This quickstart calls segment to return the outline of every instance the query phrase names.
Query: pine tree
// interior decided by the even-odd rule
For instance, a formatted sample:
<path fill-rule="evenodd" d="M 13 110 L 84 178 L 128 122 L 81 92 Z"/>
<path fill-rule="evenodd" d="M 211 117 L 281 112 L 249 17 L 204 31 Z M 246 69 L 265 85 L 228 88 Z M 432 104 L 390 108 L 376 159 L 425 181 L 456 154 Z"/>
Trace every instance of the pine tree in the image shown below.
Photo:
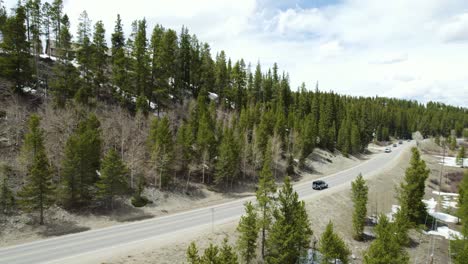
<path fill-rule="evenodd" d="M 161 48 L 161 56 L 159 64 L 163 72 L 160 74 L 162 82 L 160 88 L 166 88 L 169 94 L 171 94 L 176 99 L 179 95 L 177 90 L 176 92 L 175 78 L 177 75 L 177 39 L 177 35 L 174 30 L 168 29 L 164 34 L 162 39 Z"/>
<path fill-rule="evenodd" d="M 45 53 L 49 55 L 50 57 L 51 46 L 50 48 L 51 41 L 51 37 L 52 17 L 52 7 L 50 3 L 49 2 L 45 2 L 42 7 L 43 20 L 42 22 L 43 30 L 45 37 L 45 41 L 46 45 L 45 49 Z"/>
<path fill-rule="evenodd" d="M 96 184 L 97 190 L 97 197 L 107 202 L 108 206 L 110 205 L 111 209 L 115 208 L 114 207 L 114 197 L 120 195 L 125 195 L 128 191 L 128 186 L 126 178 L 128 171 L 125 165 L 114 149 L 111 149 L 104 158 L 102 162 L 101 175 L 99 180 Z"/>
<path fill-rule="evenodd" d="M 133 68 L 135 69 L 135 87 L 134 94 L 139 95 L 143 95 L 150 99 L 151 95 L 151 91 L 149 87 L 150 82 L 149 77 L 151 76 L 150 71 L 150 58 L 147 50 L 148 46 L 148 41 L 146 35 L 146 30 L 147 26 L 146 23 L 146 19 L 142 19 L 144 20 L 138 21 L 137 31 L 134 44 L 133 55 L 135 59 Z"/>
<path fill-rule="evenodd" d="M 405 172 L 405 182 L 400 185 L 399 195 L 398 199 L 402 208 L 407 215 L 409 221 L 416 224 L 421 223 L 424 221 L 426 214 L 426 208 L 422 200 L 424 198 L 425 182 L 429 175 L 430 171 L 426 166 L 424 160 L 421 160 L 419 151 L 414 147 L 412 150 L 412 156 L 410 161 L 410 165 Z"/>
<path fill-rule="evenodd" d="M 218 246 L 214 245 L 211 242 L 209 246 L 209 247 L 205 249 L 204 254 L 200 259 L 200 263 L 203 264 L 222 264 L 224 263 L 220 262 L 219 255 L 219 250 Z"/>
<path fill-rule="evenodd" d="M 196 245 L 195 242 L 192 241 L 187 249 L 186 255 L 187 259 L 187 262 L 190 264 L 200 264 L 201 262 L 200 258 L 198 254 L 198 250 Z"/>
<path fill-rule="evenodd" d="M 100 122 L 93 113 L 84 120 L 79 123 L 75 133 L 70 136 L 67 141 L 65 147 L 65 156 L 62 165 L 62 198 L 65 206 L 70 208 L 87 204 L 91 201 L 94 185 L 98 179 L 96 172 L 100 167 L 100 159 L 102 140 L 100 136 L 101 132 L 100 127 Z"/>
<path fill-rule="evenodd" d="M 350 263 L 349 262 L 350 251 L 344 241 L 334 232 L 333 227 L 333 223 L 330 221 L 327 226 L 325 231 L 322 235 L 319 242 L 319 250 L 322 255 L 322 263 L 329 263 L 332 261 L 336 264 L 336 260 L 340 260 L 344 264 Z"/>
<path fill-rule="evenodd" d="M 365 253 L 363 263 L 368 264 L 400 264 L 409 263 L 409 258 L 408 254 L 402 247 L 398 242 L 397 236 L 394 235 L 394 228 L 392 224 L 385 215 L 381 215 L 378 220 L 378 223 L 375 228 L 376 238 L 372 243 L 369 248 L 367 252 Z"/>
<path fill-rule="evenodd" d="M 350 141 L 351 149 L 351 153 L 355 154 L 360 152 L 362 147 L 360 146 L 362 145 L 361 141 L 361 137 L 358 126 L 356 124 L 352 124 L 351 129 L 350 137 L 351 143 Z"/>
<path fill-rule="evenodd" d="M 237 229 L 238 233 L 239 231 L 238 245 L 243 261 L 248 264 L 256 259 L 257 242 L 258 234 L 258 225 L 257 214 L 254 207 L 250 201 L 245 204 L 245 215 L 241 217 Z"/>
<path fill-rule="evenodd" d="M 15 85 L 13 91 L 17 93 L 21 93 L 21 89 L 31 78 L 31 71 L 29 55 L 30 49 L 30 44 L 26 38 L 26 30 L 25 22 L 26 16 L 24 7 L 20 6 L 15 9 L 15 15 L 7 18 L 4 25 L 2 25 L 3 40 L 0 44 L 0 48 L 6 56 L 0 56 L 0 75 L 5 77 L 13 81 Z"/>
<path fill-rule="evenodd" d="M 59 58 L 54 67 L 55 78 L 52 81 L 50 85 L 51 91 L 54 97 L 54 102 L 56 106 L 61 107 L 65 106 L 67 99 L 72 98 L 81 86 L 80 82 L 79 73 L 76 68 L 72 65 L 71 38 L 72 38 L 69 29 L 70 25 L 66 14 L 61 20 L 60 34 L 59 38 L 60 40 L 57 53 Z M 87 97 L 86 93 L 85 96 L 80 97 Z"/>
<path fill-rule="evenodd" d="M 83 11 L 80 15 L 77 36 L 77 41 L 79 48 L 77 51 L 76 58 L 79 64 L 79 69 L 86 85 L 79 89 L 89 89 L 91 84 L 92 76 L 91 72 L 93 56 L 93 49 L 90 38 L 91 34 L 91 25 L 92 23 L 88 16 L 87 12 Z M 87 93 L 90 94 L 90 92 Z"/>
<path fill-rule="evenodd" d="M 10 188 L 9 183 L 10 185 L 10 181 L 11 173 L 12 175 L 11 169 L 8 165 L 4 164 L 0 164 L 0 213 L 5 214 L 5 215 L 10 213 L 14 207 L 16 203 L 15 199 L 14 194 Z"/>
<path fill-rule="evenodd" d="M 228 83 L 228 75 L 227 68 L 226 55 L 224 51 L 221 51 L 217 57 L 216 59 L 215 78 L 215 90 L 218 95 L 218 99 L 221 103 L 223 99 L 225 94 L 224 92 L 227 87 Z"/>
<path fill-rule="evenodd" d="M 215 183 L 219 186 L 224 184 L 226 190 L 231 183 L 231 188 L 234 180 L 237 176 L 239 172 L 238 163 L 239 165 L 239 147 L 235 137 L 233 129 L 225 127 L 221 143 L 219 147 L 219 152 L 218 159 L 216 163 L 215 172 Z"/>
<path fill-rule="evenodd" d="M 92 66 L 94 81 L 94 87 L 96 87 L 95 95 L 97 93 L 99 96 L 100 87 L 107 82 L 106 70 L 107 64 L 107 53 L 108 49 L 105 37 L 105 29 L 104 25 L 102 21 L 99 21 L 95 24 L 94 31 L 92 47 L 93 54 L 92 61 Z"/>
<path fill-rule="evenodd" d="M 151 80 L 153 89 L 152 94 L 151 100 L 156 103 L 159 112 L 163 107 L 168 106 L 169 94 L 167 79 L 166 81 L 163 77 L 164 70 L 162 63 L 162 43 L 165 30 L 161 25 L 156 25 L 153 30 L 150 45 L 152 58 L 151 69 Z"/>
<path fill-rule="evenodd" d="M 409 222 L 407 217 L 407 213 L 403 211 L 405 209 L 399 209 L 395 215 L 394 216 L 394 222 L 392 223 L 394 230 L 394 234 L 396 238 L 398 244 L 402 246 L 409 246 L 410 240 L 408 233 L 408 231 L 410 227 L 410 222 Z"/>
<path fill-rule="evenodd" d="M 464 164 L 465 154 L 465 147 L 462 145 L 460 148 L 456 158 L 457 165 L 458 163 L 462 168 Z"/>
<path fill-rule="evenodd" d="M 267 247 L 266 262 L 274 264 L 289 263 L 297 263 L 300 256 L 304 254 L 309 246 L 312 233 L 304 202 L 299 200 L 298 194 L 294 191 L 289 177 L 286 177 L 284 184 L 278 196 L 278 208 L 276 208 L 273 215 L 275 220 L 271 228 L 266 244 Z"/>
<path fill-rule="evenodd" d="M 271 155 L 265 155 L 265 158 L 262 170 L 259 175 L 259 179 L 258 186 L 256 192 L 256 197 L 260 213 L 259 225 L 261 232 L 262 254 L 262 258 L 265 258 L 265 246 L 266 236 L 271 224 L 271 219 L 274 208 L 274 196 L 276 192 L 276 184 L 273 177 L 272 172 L 271 163 Z"/>
<path fill-rule="evenodd" d="M 219 251 L 218 262 L 224 264 L 237 264 L 239 263 L 238 260 L 236 253 L 233 248 L 229 245 L 227 236 L 223 240 L 221 247 Z"/>
<path fill-rule="evenodd" d="M 51 171 L 43 143 L 43 132 L 40 128 L 40 118 L 36 115 L 31 115 L 29 122 L 29 131 L 25 138 L 25 146 L 35 146 L 32 148 L 23 148 L 23 151 L 27 151 L 31 152 L 27 155 L 33 159 L 31 164 L 28 168 L 28 179 L 18 194 L 20 198 L 19 203 L 24 210 L 31 211 L 39 210 L 40 214 L 40 224 L 44 225 L 44 210 L 54 202 L 54 188 L 52 184 L 52 180 Z"/>
<path fill-rule="evenodd" d="M 353 224 L 354 238 L 359 241 L 363 240 L 363 233 L 365 222 L 367 211 L 366 204 L 367 206 L 368 192 L 368 187 L 366 183 L 361 174 L 356 178 L 356 180 L 352 182 L 352 198 L 354 205 L 353 220 Z"/>
<path fill-rule="evenodd" d="M 31 33 L 32 37 L 29 41 L 31 45 L 32 51 L 33 56 L 34 54 L 34 61 L 32 65 L 33 71 L 34 72 L 36 81 L 40 80 L 39 79 L 39 56 L 42 52 L 41 29 L 42 17 L 43 17 L 41 5 L 41 0 L 28 0 L 26 6 L 29 11 L 30 15 L 30 25 L 28 29 Z"/>
<path fill-rule="evenodd" d="M 204 110 L 205 107 L 202 107 L 201 103 L 198 104 L 199 114 L 199 121 L 197 135 L 197 139 L 198 155 L 201 159 L 202 163 L 202 183 L 206 182 L 205 181 L 205 168 L 209 167 L 209 163 L 213 153 L 210 148 L 215 144 L 215 138 L 213 126 L 213 123 L 208 112 L 209 111 Z M 198 98 L 203 97 L 201 93 Z"/>
<path fill-rule="evenodd" d="M 117 18 L 114 30 L 111 37 L 111 41 L 112 45 L 111 50 L 112 55 L 111 60 L 111 66 L 112 72 L 111 76 L 112 82 L 119 94 L 123 91 L 130 92 L 128 85 L 129 85 L 128 76 L 126 69 L 128 59 L 125 56 L 125 39 L 122 22 L 120 15 L 117 15 Z"/>
<path fill-rule="evenodd" d="M 161 189 L 168 184 L 170 180 L 169 175 L 169 171 L 173 157 L 173 137 L 169 122 L 168 116 L 166 116 L 160 120 L 156 119 L 155 118 L 151 126 L 150 139 L 152 158 L 157 173 L 156 174 L 159 180 L 159 188 Z M 157 184 L 155 177 L 155 185 Z"/>
<path fill-rule="evenodd" d="M 462 233 L 465 239 L 467 239 L 468 237 L 468 170 L 465 170 L 464 175 L 461 182 L 459 186 L 459 197 L 457 215 L 460 219 L 462 223 Z"/>
<path fill-rule="evenodd" d="M 60 36 L 62 35 L 62 19 L 63 13 L 62 15 L 63 5 L 63 0 L 54 0 L 51 5 L 52 21 L 52 27 L 54 32 L 55 38 L 55 42 L 57 46 L 61 46 L 62 42 L 62 40 Z"/>
<path fill-rule="evenodd" d="M 190 69 L 192 57 L 191 48 L 191 36 L 189 35 L 188 28 L 183 26 L 180 33 L 178 58 L 177 59 L 179 71 L 179 81 L 178 83 L 180 87 L 177 87 L 183 91 L 187 91 L 191 90 L 193 96 L 197 96 L 198 92 L 195 87 L 196 86 L 191 85 L 191 73 Z"/>

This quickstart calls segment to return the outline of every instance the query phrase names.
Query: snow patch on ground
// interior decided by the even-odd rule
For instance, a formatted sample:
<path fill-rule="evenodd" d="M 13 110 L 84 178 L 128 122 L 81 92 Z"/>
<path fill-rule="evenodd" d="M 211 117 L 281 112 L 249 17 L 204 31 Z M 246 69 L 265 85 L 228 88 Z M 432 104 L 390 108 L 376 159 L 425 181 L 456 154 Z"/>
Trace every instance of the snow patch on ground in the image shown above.
<path fill-rule="evenodd" d="M 208 97 L 212 100 L 214 100 L 218 99 L 219 96 L 217 94 L 209 92 L 209 93 Z"/>
<path fill-rule="evenodd" d="M 432 193 L 437 195 L 448 196 L 458 197 L 459 195 L 460 194 L 454 193 L 450 193 L 435 191 L 432 192 Z"/>
<path fill-rule="evenodd" d="M 448 223 L 456 223 L 458 222 L 458 218 L 449 214 L 444 213 L 442 212 L 438 212 L 435 210 L 438 203 L 434 198 L 432 198 L 428 200 L 422 200 L 426 205 L 428 213 L 435 218 Z M 447 202 L 449 201 L 444 201 Z"/>
<path fill-rule="evenodd" d="M 457 163 L 457 161 L 455 157 L 445 157 L 445 158 L 442 156 L 434 156 L 439 159 L 439 164 L 444 164 L 444 166 L 455 167 L 461 167 L 461 163 Z M 468 158 L 464 158 L 463 161 L 463 167 L 468 167 Z"/>
<path fill-rule="evenodd" d="M 401 206 L 399 205 L 392 205 L 392 209 L 391 212 L 386 215 L 390 222 L 393 222 L 394 220 L 394 216 L 401 208 Z"/>
<path fill-rule="evenodd" d="M 425 232 L 426 234 L 431 235 L 436 235 L 445 237 L 447 239 L 454 240 L 458 238 L 462 238 L 462 236 L 460 232 L 456 231 L 451 229 L 446 226 L 442 226 L 437 228 L 437 231 L 432 230 L 428 232 Z"/>
<path fill-rule="evenodd" d="M 36 92 L 36 90 L 30 87 L 23 87 L 21 88 L 23 92 L 28 93 L 35 94 Z"/>

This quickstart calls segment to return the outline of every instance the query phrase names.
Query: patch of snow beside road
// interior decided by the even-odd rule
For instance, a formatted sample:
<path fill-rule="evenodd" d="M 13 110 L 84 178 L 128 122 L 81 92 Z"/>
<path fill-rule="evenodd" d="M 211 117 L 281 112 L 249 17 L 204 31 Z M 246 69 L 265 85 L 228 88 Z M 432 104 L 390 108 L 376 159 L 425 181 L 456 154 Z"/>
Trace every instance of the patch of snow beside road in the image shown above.
<path fill-rule="evenodd" d="M 445 237 L 447 239 L 454 240 L 458 238 L 462 238 L 462 236 L 460 232 L 456 231 L 451 229 L 446 226 L 442 226 L 437 228 L 437 231 L 432 230 L 424 233 L 431 235 L 436 235 Z"/>

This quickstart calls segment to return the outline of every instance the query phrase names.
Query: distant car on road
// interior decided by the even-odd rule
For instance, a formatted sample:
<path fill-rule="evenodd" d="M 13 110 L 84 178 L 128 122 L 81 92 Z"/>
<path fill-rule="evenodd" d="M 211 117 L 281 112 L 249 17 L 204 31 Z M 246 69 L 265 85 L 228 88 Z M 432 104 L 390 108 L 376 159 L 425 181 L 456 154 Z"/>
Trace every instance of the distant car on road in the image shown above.
<path fill-rule="evenodd" d="M 397 147 L 397 146 L 396 142 L 394 145 L 393 143 L 393 147 Z"/>
<path fill-rule="evenodd" d="M 387 147 L 386 149 L 385 147 L 385 153 L 390 153 L 391 151 L 391 149 Z"/>
<path fill-rule="evenodd" d="M 322 180 L 316 180 L 318 181 L 313 181 L 312 184 L 312 188 L 315 190 L 321 190 L 327 188 L 328 188 L 328 184 Z"/>
<path fill-rule="evenodd" d="M 399 144 L 403 144 L 403 141 L 401 140 L 400 139 Z"/>

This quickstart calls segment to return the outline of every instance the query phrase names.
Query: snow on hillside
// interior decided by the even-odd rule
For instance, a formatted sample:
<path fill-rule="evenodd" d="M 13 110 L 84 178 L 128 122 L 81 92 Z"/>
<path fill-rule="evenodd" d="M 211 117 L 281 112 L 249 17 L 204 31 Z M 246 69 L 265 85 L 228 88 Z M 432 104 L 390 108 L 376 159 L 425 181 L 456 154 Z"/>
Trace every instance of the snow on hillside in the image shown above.
<path fill-rule="evenodd" d="M 436 209 L 438 202 L 433 198 L 432 198 L 428 200 L 423 200 L 423 201 L 426 205 L 428 213 L 432 216 L 444 222 L 451 223 L 456 223 L 458 222 L 458 218 L 449 214 L 441 212 L 436 211 Z M 450 202 L 448 201 L 443 201 L 446 202 Z"/>
<path fill-rule="evenodd" d="M 444 164 L 445 166 L 454 167 L 461 167 L 461 162 L 459 165 L 457 162 L 455 157 L 445 157 L 445 158 L 442 156 L 436 156 L 434 157 L 439 158 L 439 164 Z M 463 167 L 468 167 L 468 158 L 464 158 L 466 159 L 463 159 Z"/>
<path fill-rule="evenodd" d="M 431 235 L 436 235 L 445 237 L 447 239 L 454 240 L 458 238 L 462 238 L 462 236 L 460 232 L 453 230 L 446 226 L 442 226 L 437 228 L 437 231 L 433 230 L 424 233 Z"/>
<path fill-rule="evenodd" d="M 458 217 L 454 216 L 447 213 L 436 211 L 438 203 L 435 198 L 432 198 L 428 200 L 422 200 L 426 205 L 427 211 L 430 215 L 439 220 L 446 223 L 458 223 Z M 454 193 L 448 193 L 433 191 L 433 194 L 442 196 L 440 198 L 442 199 L 441 204 L 444 209 L 457 208 L 457 204 L 458 194 Z M 437 230 L 432 230 L 428 232 L 425 232 L 425 234 L 442 236 L 448 239 L 453 240 L 457 238 L 461 237 L 460 232 L 453 230 L 446 226 L 442 226 L 437 228 Z M 394 216 L 401 207 L 398 205 L 392 205 L 392 210 L 387 216 L 392 222 L 394 217 Z"/>

